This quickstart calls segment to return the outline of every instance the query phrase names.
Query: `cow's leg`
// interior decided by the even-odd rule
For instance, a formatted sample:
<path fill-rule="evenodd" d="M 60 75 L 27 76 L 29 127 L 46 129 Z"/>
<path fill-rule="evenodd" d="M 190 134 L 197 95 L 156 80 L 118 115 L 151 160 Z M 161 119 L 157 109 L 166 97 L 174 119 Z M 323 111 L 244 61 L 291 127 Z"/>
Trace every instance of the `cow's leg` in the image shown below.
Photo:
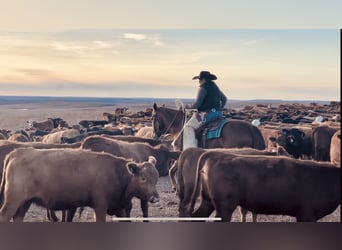
<path fill-rule="evenodd" d="M 216 210 L 216 217 L 219 217 L 224 221 L 230 222 L 231 220 L 232 215 L 237 206 L 237 205 L 234 201 L 225 199 L 221 199 L 219 200 L 215 200 L 214 202 Z"/>
<path fill-rule="evenodd" d="M 95 212 L 95 221 L 98 222 L 106 222 L 106 214 L 108 209 L 108 205 L 107 204 L 103 199 L 98 197 L 98 199 L 99 200 L 95 201 L 95 204 L 93 208 Z"/>
<path fill-rule="evenodd" d="M 182 217 L 186 217 L 190 216 L 192 211 L 189 211 L 189 205 L 191 202 L 192 195 L 194 187 L 190 188 L 189 186 L 193 185 L 195 184 L 184 185 L 183 186 L 182 190 L 179 190 L 179 196 L 180 200 L 179 207 L 179 216 Z M 197 189 L 194 197 L 196 197 L 196 201 L 199 194 L 197 193 L 199 193 Z"/>
<path fill-rule="evenodd" d="M 180 200 L 179 206 L 179 210 L 178 208 L 179 213 L 179 217 L 187 217 L 191 215 L 192 214 L 189 214 L 187 207 L 182 200 L 181 202 Z"/>
<path fill-rule="evenodd" d="M 241 218 L 241 222 L 245 222 L 248 220 L 246 219 L 247 217 L 248 210 L 240 206 L 240 212 Z"/>
<path fill-rule="evenodd" d="M 48 220 L 53 222 L 57 222 L 59 221 L 58 217 L 57 217 L 55 212 L 53 210 L 49 209 L 47 209 L 47 218 Z"/>
<path fill-rule="evenodd" d="M 202 199 L 200 205 L 195 212 L 193 212 L 191 216 L 194 217 L 209 217 L 212 212 L 214 211 L 214 207 L 210 201 L 205 199 Z"/>
<path fill-rule="evenodd" d="M 105 210 L 107 209 L 98 208 L 93 209 L 95 210 L 95 222 L 106 222 L 106 214 Z"/>
<path fill-rule="evenodd" d="M 296 216 L 297 223 L 298 222 L 314 222 L 318 220 L 315 217 L 314 213 L 311 208 L 307 209 L 303 209 L 302 207 L 301 211 L 302 210 L 300 214 Z"/>
<path fill-rule="evenodd" d="M 63 210 L 62 213 L 62 221 L 65 222 L 72 222 L 77 209 L 76 207 L 66 210 Z M 64 216 L 63 214 L 64 212 Z"/>
<path fill-rule="evenodd" d="M 13 221 L 16 222 L 23 222 L 25 215 L 29 208 L 31 204 L 31 201 L 29 201 L 25 202 L 22 206 L 20 206 L 13 217 Z"/>
<path fill-rule="evenodd" d="M 148 201 L 146 200 L 142 200 L 141 198 L 140 203 L 141 209 L 143 213 L 143 217 L 149 218 L 148 217 Z M 148 220 L 143 220 L 143 222 L 148 222 Z"/>
<path fill-rule="evenodd" d="M 248 210 L 243 208 L 243 207 L 240 206 L 241 222 L 247 222 L 247 216 Z M 256 214 L 252 212 L 251 211 L 252 215 L 252 220 L 253 222 L 257 222 L 257 214 Z"/>
<path fill-rule="evenodd" d="M 253 212 L 252 213 L 252 222 L 257 222 L 257 214 Z"/>
<path fill-rule="evenodd" d="M 7 198 L 5 195 L 5 199 L 0 210 L 0 222 L 9 222 L 14 216 L 22 203 L 23 199 L 20 199 L 18 196 L 16 199 L 15 195 L 7 195 Z"/>
<path fill-rule="evenodd" d="M 143 213 L 143 217 L 148 217 L 148 201 L 146 200 L 141 199 L 140 202 L 141 209 Z"/>
<path fill-rule="evenodd" d="M 132 202 L 131 201 L 129 202 L 125 205 L 125 207 L 123 211 L 125 212 L 123 216 L 130 217 L 130 215 L 132 207 Z"/>

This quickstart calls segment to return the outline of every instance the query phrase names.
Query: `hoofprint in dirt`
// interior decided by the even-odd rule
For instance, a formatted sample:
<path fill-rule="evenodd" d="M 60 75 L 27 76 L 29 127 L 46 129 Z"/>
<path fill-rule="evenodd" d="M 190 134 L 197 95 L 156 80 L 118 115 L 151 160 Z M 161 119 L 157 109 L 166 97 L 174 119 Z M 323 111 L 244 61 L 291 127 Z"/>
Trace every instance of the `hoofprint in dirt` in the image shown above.
<path fill-rule="evenodd" d="M 160 202 L 153 204 L 149 203 L 149 215 L 153 218 L 162 218 L 166 220 L 153 220 L 152 223 L 159 222 L 168 221 L 167 218 L 171 218 L 171 221 L 178 221 L 174 219 L 178 218 L 178 208 L 179 200 L 175 192 L 171 192 L 171 185 L 169 177 L 160 177 L 157 186 L 160 197 Z M 46 209 L 32 204 L 25 217 L 23 222 L 47 222 L 46 215 Z M 273 215 L 266 215 L 258 214 L 258 222 L 294 222 L 296 221 L 294 217 Z M 79 213 L 77 212 L 73 221 L 76 222 L 94 222 L 94 211 L 92 208 L 86 207 L 79 218 Z M 341 205 L 335 211 L 319 220 L 319 222 L 341 222 Z M 135 217 L 142 218 L 142 213 L 140 207 L 140 201 L 134 197 L 133 202 L 133 206 L 131 216 L 133 219 L 134 223 L 138 223 L 142 220 L 134 220 Z M 232 222 L 240 222 L 240 215 L 238 209 L 233 213 Z M 107 222 L 113 221 L 112 218 L 117 218 L 114 216 L 112 217 L 107 215 Z M 248 212 L 247 221 L 252 222 L 251 214 Z M 61 219 L 61 212 L 57 212 L 57 216 Z M 215 216 L 215 211 L 211 216 Z"/>

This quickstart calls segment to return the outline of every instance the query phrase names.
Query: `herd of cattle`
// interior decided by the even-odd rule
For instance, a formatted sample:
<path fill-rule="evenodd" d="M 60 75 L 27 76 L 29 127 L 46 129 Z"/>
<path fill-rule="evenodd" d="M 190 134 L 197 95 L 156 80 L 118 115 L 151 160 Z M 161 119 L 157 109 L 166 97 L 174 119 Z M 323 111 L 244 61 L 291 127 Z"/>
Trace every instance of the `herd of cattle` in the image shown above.
<path fill-rule="evenodd" d="M 63 209 L 63 221 L 71 221 L 78 207 L 93 207 L 96 221 L 106 221 L 106 214 L 129 218 L 132 207 L 132 197 L 140 199 L 143 217 L 148 217 L 148 203 L 158 201 L 159 197 L 156 186 L 159 176 L 170 175 L 172 186 L 179 198 L 179 217 L 209 217 L 213 211 L 224 221 L 230 221 L 233 212 L 238 205 L 241 210 L 241 220 L 246 221 L 247 210 L 253 212 L 253 221 L 257 221 L 257 214 L 274 214 L 294 216 L 299 221 L 315 221 L 333 212 L 340 204 L 341 175 L 340 170 L 340 102 L 331 102 L 329 106 L 313 103 L 307 106 L 296 104 L 278 106 L 264 105 L 246 106 L 240 110 L 226 109 L 223 114 L 229 119 L 238 119 L 247 121 L 258 127 L 265 141 L 265 150 L 247 148 L 215 149 L 190 148 L 184 151 L 173 150 L 172 139 L 168 134 L 159 139 L 154 136 L 152 125 L 153 108 L 131 114 L 127 108 L 118 108 L 112 113 L 103 113 L 103 120 L 83 120 L 76 124 L 70 125 L 61 118 L 49 118 L 44 121 L 27 121 L 27 129 L 18 131 L 0 129 L 0 173 L 2 177 L 0 191 L 0 221 L 22 221 L 32 202 L 46 208 L 48 218 L 52 221 L 58 221 L 54 211 Z"/>

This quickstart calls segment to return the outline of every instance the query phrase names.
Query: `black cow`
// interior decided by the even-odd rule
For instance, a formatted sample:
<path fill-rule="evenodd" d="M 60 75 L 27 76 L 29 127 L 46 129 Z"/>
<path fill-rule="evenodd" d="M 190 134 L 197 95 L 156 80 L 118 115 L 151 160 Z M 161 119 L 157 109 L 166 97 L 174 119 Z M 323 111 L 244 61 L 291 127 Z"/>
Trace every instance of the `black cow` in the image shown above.
<path fill-rule="evenodd" d="M 285 148 L 287 152 L 296 158 L 302 157 L 304 155 L 309 156 L 307 157 L 311 158 L 313 152 L 312 141 L 312 136 L 311 131 L 307 133 L 305 133 L 301 130 L 297 128 L 293 128 L 289 129 L 285 128 L 283 130 L 282 128 L 282 133 L 277 139 L 277 143 Z"/>

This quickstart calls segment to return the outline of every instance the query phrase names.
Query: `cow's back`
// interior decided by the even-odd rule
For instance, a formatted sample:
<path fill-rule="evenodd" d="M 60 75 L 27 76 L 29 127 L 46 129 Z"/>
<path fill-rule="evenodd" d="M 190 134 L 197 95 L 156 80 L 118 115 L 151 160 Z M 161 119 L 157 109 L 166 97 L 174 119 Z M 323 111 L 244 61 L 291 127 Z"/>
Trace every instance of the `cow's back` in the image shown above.
<path fill-rule="evenodd" d="M 245 208 L 255 213 L 272 214 L 280 214 L 294 216 L 299 220 L 316 220 L 334 211 L 340 202 L 340 170 L 327 163 L 319 163 L 311 161 L 297 160 L 286 157 L 244 156 L 229 154 L 222 158 L 222 155 L 208 152 L 201 156 L 201 162 L 203 169 L 203 179 L 207 180 L 205 185 L 214 195 L 213 200 L 221 200 L 225 197 L 231 197 L 230 201 Z"/>

